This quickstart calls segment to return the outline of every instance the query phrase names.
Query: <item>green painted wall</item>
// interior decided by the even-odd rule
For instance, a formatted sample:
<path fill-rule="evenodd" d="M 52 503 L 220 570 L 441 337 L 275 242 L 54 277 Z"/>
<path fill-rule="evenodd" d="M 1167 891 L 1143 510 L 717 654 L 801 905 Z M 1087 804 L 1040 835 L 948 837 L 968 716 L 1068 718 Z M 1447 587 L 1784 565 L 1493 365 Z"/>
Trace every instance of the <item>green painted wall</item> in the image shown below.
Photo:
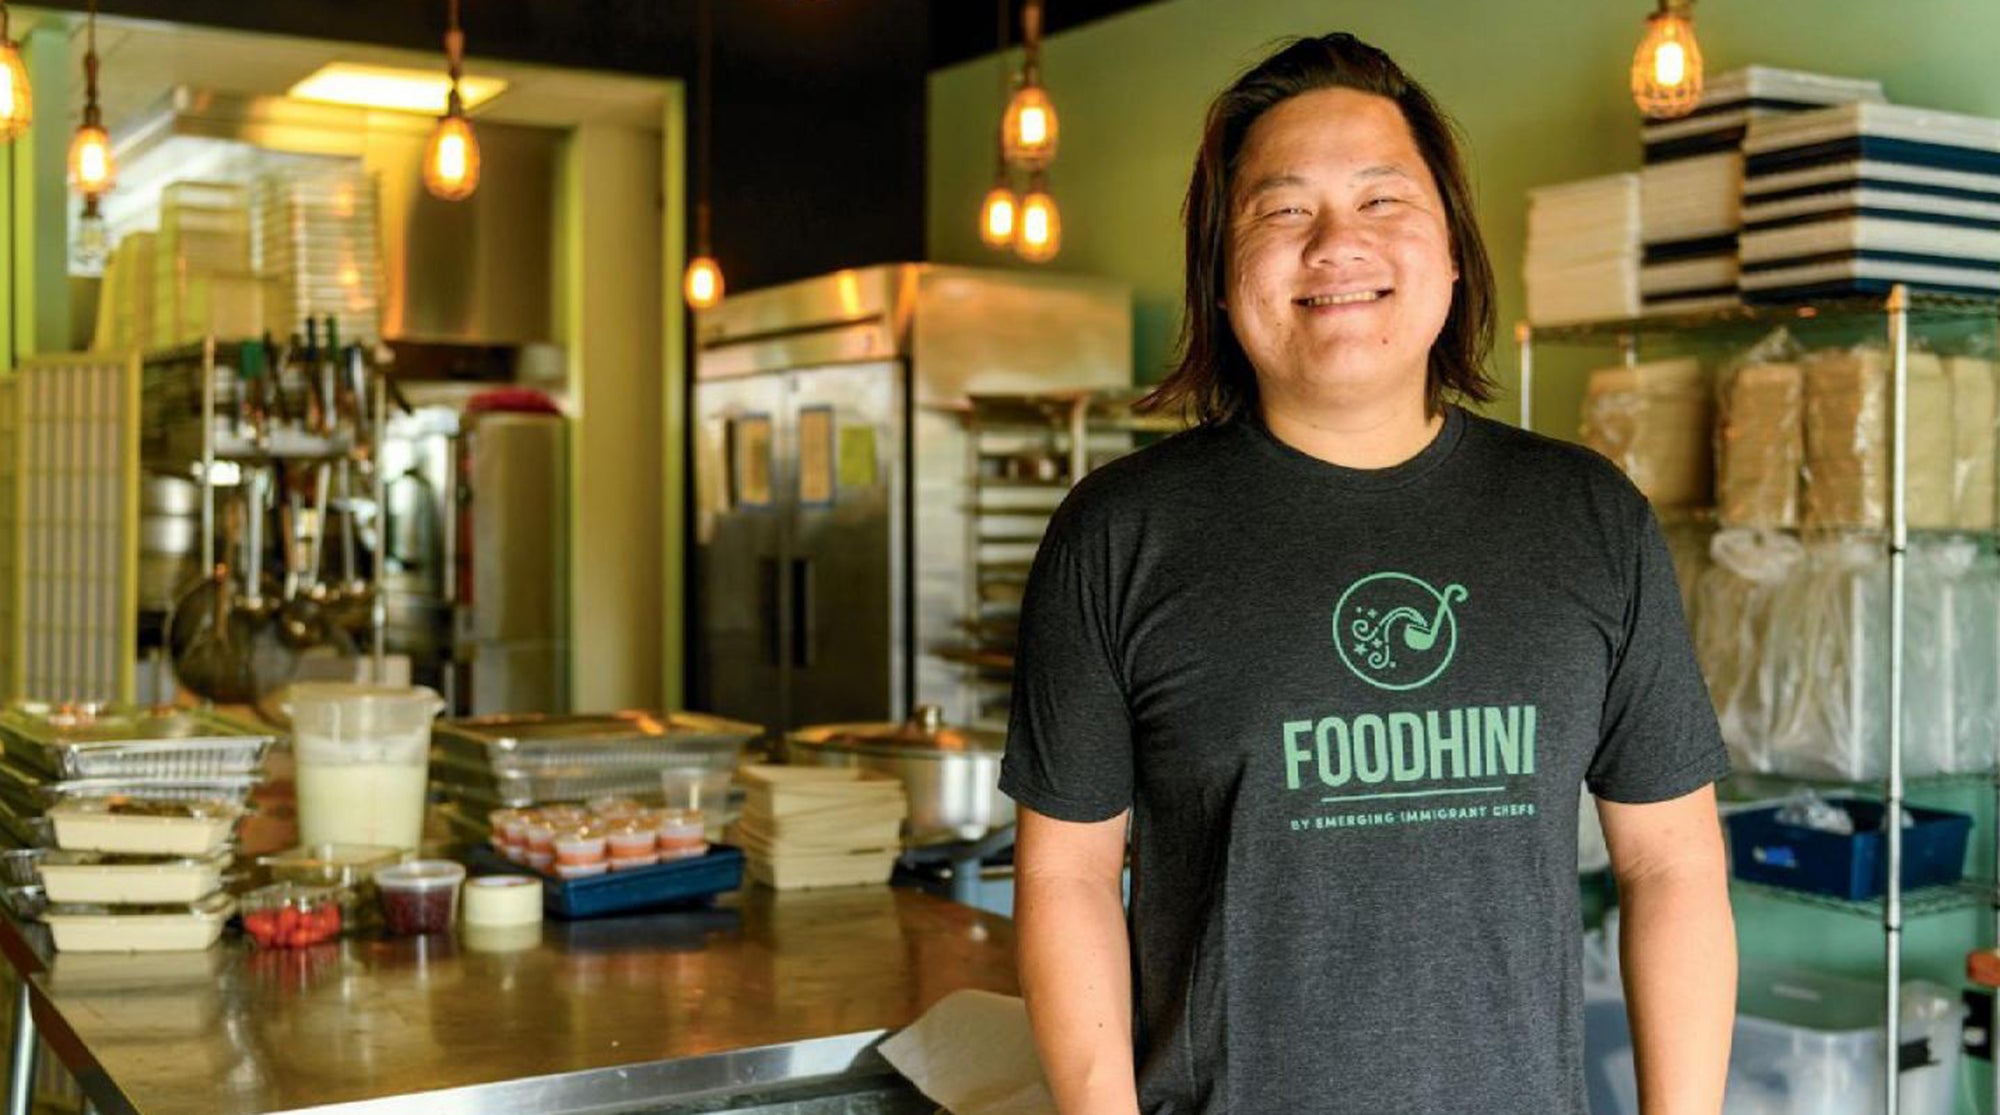
<path fill-rule="evenodd" d="M 1453 113 L 1466 134 L 1484 229 L 1499 277 L 1501 334 L 1492 370 L 1507 389 L 1493 413 L 1516 415 L 1518 370 L 1510 329 L 1524 307 L 1519 281 L 1528 187 L 1638 167 L 1638 120 L 1624 89 L 1626 69 L 1649 3 L 1644 0 L 1512 0 L 1504 4 L 1456 0 L 1361 3 L 1350 0 L 1169 0 L 1058 36 L 1045 47 L 1045 74 L 1060 113 L 1063 145 L 1050 179 L 1063 214 L 1065 244 L 1058 268 L 1117 276 L 1133 283 L 1137 298 L 1137 379 L 1156 380 L 1170 358 L 1180 281 L 1178 209 L 1207 100 L 1279 37 L 1347 29 L 1387 49 Z M 2000 116 L 2000 6 L 1985 0 L 1906 0 L 1892 5 L 1838 0 L 1717 0 L 1700 6 L 1698 29 L 1711 74 L 1752 62 L 1882 79 L 1891 100 Z M 990 56 L 934 74 L 930 86 L 929 250 L 939 261 L 1018 266 L 976 240 L 977 206 L 991 179 L 993 131 L 1001 106 L 998 68 Z M 1879 923 L 1740 895 L 1737 910 L 1744 953 L 1855 973 L 1880 973 L 1883 941 Z M 1958 986 L 1965 950 L 1992 941 L 1992 913 L 1980 909 L 1911 921 L 1904 955 L 1912 974 Z M 1583 371 L 1611 355 L 1540 352 L 1537 361 L 1535 424 L 1545 432 L 1574 436 Z M 1990 842 L 1990 792 L 1982 787 L 1924 791 L 1921 799 L 1978 811 Z M 1989 1080 L 1983 1064 L 1965 1075 L 1960 1109 L 1988 1110 Z M 1992 850 L 1979 849 L 1970 866 L 1991 875 Z"/>

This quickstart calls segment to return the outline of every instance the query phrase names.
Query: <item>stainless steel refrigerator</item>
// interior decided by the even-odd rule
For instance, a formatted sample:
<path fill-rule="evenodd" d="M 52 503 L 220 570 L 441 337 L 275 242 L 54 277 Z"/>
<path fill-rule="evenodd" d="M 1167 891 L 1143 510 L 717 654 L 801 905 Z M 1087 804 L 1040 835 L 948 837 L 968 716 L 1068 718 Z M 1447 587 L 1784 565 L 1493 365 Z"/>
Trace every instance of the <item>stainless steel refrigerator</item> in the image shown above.
<path fill-rule="evenodd" d="M 437 688 L 453 715 L 568 711 L 567 520 L 567 420 L 559 414 L 465 410 L 465 397 L 477 390 L 457 385 L 411 385 L 409 391 L 419 404 L 412 414 L 395 417 L 382 443 L 388 527 L 383 578 L 390 650 L 410 656 L 413 681 Z"/>
<path fill-rule="evenodd" d="M 698 708 L 779 731 L 808 724 L 904 718 L 916 705 L 938 704 L 952 721 L 967 722 L 975 709 L 964 668 L 934 652 L 963 638 L 974 573 L 966 403 L 971 394 L 1126 386 L 1132 381 L 1130 292 L 1121 282 L 1088 277 L 897 263 L 848 271 L 731 297 L 698 318 L 693 430 L 695 527 L 693 686 Z"/>

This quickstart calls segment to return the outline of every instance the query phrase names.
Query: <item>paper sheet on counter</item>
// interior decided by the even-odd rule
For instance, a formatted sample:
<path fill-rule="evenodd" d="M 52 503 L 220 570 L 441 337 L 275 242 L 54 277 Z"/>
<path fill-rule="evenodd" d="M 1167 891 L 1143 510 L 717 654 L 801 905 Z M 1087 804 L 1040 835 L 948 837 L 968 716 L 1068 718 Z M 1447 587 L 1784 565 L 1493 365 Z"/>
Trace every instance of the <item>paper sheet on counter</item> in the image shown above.
<path fill-rule="evenodd" d="M 1055 1115 L 1056 1109 L 1034 1047 L 1024 1002 L 1019 998 L 975 990 L 961 990 L 944 998 L 908 1027 L 883 1042 L 879 1050 L 886 1059 L 927 1097 L 955 1115 Z"/>

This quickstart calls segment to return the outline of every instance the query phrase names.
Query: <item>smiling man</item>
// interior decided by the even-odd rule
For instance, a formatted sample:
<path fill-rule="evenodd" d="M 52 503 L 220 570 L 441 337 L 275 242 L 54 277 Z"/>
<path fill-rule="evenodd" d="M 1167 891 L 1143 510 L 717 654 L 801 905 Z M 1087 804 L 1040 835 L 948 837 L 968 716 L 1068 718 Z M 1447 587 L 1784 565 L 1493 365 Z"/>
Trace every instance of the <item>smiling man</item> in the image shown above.
<path fill-rule="evenodd" d="M 1489 399 L 1493 282 L 1452 131 L 1435 105 L 1384 53 L 1344 34 L 1292 42 L 1237 80 L 1211 107 L 1186 201 L 1186 289 L 1180 365 L 1147 402 L 1190 411 L 1196 428 L 1086 476 L 1049 525 L 1025 596 L 1003 788 L 1022 806 L 1016 874 L 1022 981 L 1049 1082 L 1064 1115 L 1374 1115 L 1472 1110 L 1499 1115 L 1584 1115 L 1576 840 L 1579 781 L 1596 794 L 1624 904 L 1624 968 L 1645 1112 L 1712 1115 L 1720 1109 L 1734 998 L 1734 947 L 1712 783 L 1729 769 L 1657 525 L 1644 497 L 1600 456 L 1469 414 L 1459 403 Z M 1119 891 L 1129 832 L 1133 881 L 1129 919 Z"/>

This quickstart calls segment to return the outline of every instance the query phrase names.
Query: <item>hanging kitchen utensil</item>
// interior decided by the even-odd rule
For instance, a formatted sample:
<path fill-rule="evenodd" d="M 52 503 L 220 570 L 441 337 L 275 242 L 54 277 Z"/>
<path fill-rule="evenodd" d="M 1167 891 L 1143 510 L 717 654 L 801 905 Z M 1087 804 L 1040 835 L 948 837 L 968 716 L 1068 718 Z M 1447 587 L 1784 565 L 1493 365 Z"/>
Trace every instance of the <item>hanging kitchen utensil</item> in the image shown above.
<path fill-rule="evenodd" d="M 258 696 L 250 656 L 251 629 L 248 619 L 233 610 L 236 588 L 227 560 L 216 562 L 207 579 L 205 622 L 200 624 L 173 660 L 175 676 L 183 687 L 219 703 L 248 703 Z M 232 500 L 225 510 L 225 555 L 236 548 L 242 524 L 243 503 Z M 198 590 L 183 597 L 182 608 L 202 595 Z"/>
<path fill-rule="evenodd" d="M 357 529 L 359 513 L 359 503 L 354 490 L 352 461 L 342 460 L 340 464 L 341 486 L 343 505 L 341 545 L 342 581 L 330 598 L 328 606 L 335 623 L 349 632 L 358 632 L 367 628 L 372 620 L 373 585 L 360 575 L 357 551 Z"/>
<path fill-rule="evenodd" d="M 244 497 L 247 509 L 246 543 L 241 564 L 244 571 L 243 590 L 234 603 L 234 608 L 254 624 L 262 624 L 275 614 L 281 603 L 276 584 L 264 573 L 264 529 L 268 512 L 267 497 L 269 475 L 262 468 L 249 468 L 244 471 Z"/>

